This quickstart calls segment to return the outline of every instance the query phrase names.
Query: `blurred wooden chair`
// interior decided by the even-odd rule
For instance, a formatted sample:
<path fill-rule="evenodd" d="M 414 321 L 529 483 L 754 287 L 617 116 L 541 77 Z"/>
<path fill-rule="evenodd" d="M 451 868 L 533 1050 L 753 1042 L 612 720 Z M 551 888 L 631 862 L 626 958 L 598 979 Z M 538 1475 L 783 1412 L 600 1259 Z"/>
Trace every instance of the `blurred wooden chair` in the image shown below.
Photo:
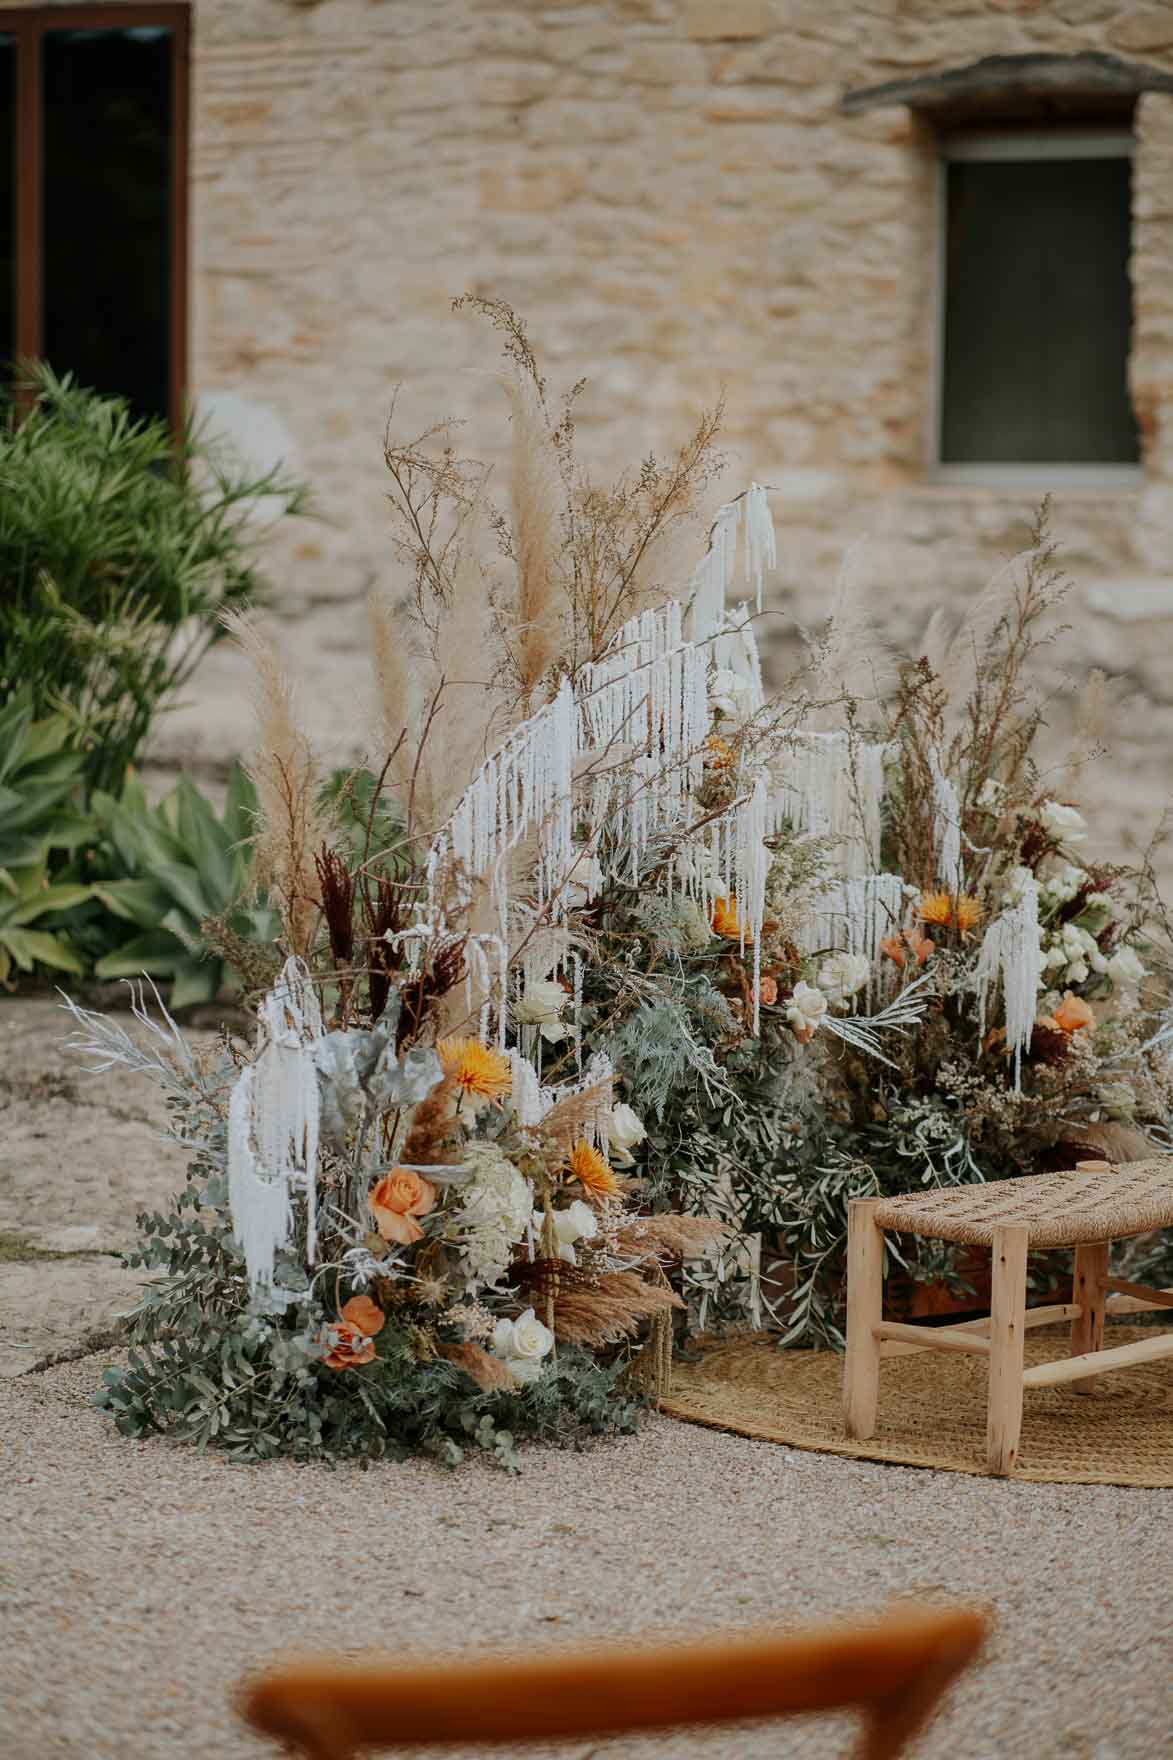
<path fill-rule="evenodd" d="M 865 1719 L 858 1760 L 890 1760 L 929 1718 L 948 1686 L 978 1654 L 987 1631 L 986 1620 L 975 1611 L 896 1608 L 874 1627 L 820 1627 L 795 1633 L 761 1633 L 645 1648 L 627 1646 L 547 1654 L 523 1661 L 502 1657 L 451 1658 L 394 1666 L 313 1659 L 288 1663 L 244 1683 L 238 1704 L 249 1724 L 311 1760 L 343 1760 L 368 1751 L 597 1738 L 846 1709 L 860 1710 Z"/>

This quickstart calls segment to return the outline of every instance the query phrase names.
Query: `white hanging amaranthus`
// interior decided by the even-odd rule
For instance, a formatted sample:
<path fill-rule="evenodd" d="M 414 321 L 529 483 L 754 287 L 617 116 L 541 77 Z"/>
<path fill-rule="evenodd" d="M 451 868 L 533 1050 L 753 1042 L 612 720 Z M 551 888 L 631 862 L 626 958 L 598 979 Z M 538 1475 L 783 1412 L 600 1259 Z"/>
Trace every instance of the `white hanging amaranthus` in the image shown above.
<path fill-rule="evenodd" d="M 794 734 L 781 761 L 786 774 L 774 797 L 773 812 L 777 822 L 786 819 L 807 836 L 839 839 L 839 866 L 844 878 L 865 876 L 871 871 L 879 850 L 886 745 L 856 741 L 845 731 L 822 732 L 806 731 Z"/>
<path fill-rule="evenodd" d="M 323 1025 L 317 997 L 305 966 L 291 958 L 258 1008 L 258 1049 L 253 1064 L 242 1071 L 229 1101 L 228 1182 L 234 1237 L 244 1254 L 249 1282 L 253 1291 L 272 1286 L 276 1253 L 290 1241 L 293 1223 L 292 1191 L 296 1185 L 304 1188 L 307 1214 L 307 1263 L 312 1266 L 316 1255 L 316 1184 L 320 1107 L 313 1043 L 322 1037 Z"/>
<path fill-rule="evenodd" d="M 1030 1047 L 1037 1010 L 1038 992 L 1043 972 L 1038 917 L 1038 887 L 1033 875 L 1024 876 L 1019 899 L 988 924 L 973 975 L 979 1002 L 979 1035 L 985 1037 L 989 994 L 1001 983 L 1007 1048 L 1014 1056 L 1016 1090 L 1021 1084 L 1021 1057 Z"/>
<path fill-rule="evenodd" d="M 763 610 L 763 585 L 765 572 L 774 568 L 777 560 L 775 534 L 766 489 L 753 482 L 745 494 L 745 567 L 747 583 L 754 587 L 756 599 L 756 608 L 759 613 Z"/>
<path fill-rule="evenodd" d="M 934 746 L 929 749 L 929 765 L 933 783 L 934 817 L 933 833 L 938 877 L 952 897 L 962 891 L 963 875 L 961 852 L 962 839 L 960 802 L 955 785 L 944 774 L 938 749 Z"/>

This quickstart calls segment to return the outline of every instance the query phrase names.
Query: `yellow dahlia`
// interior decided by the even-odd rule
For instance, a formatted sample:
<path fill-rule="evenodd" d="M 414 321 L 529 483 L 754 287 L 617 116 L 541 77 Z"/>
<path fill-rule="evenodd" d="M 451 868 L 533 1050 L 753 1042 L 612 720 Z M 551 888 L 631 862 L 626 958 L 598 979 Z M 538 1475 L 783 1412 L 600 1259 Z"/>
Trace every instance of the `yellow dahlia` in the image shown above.
<path fill-rule="evenodd" d="M 506 1058 L 499 1052 L 485 1046 L 476 1039 L 454 1037 L 438 1041 L 436 1049 L 444 1071 L 464 1093 L 477 1098 L 497 1102 L 511 1090 L 512 1071 Z"/>
<path fill-rule="evenodd" d="M 580 1139 L 571 1150 L 567 1164 L 569 1172 L 591 1195 L 602 1198 L 617 1195 L 620 1189 L 614 1173 L 602 1154 L 584 1139 Z"/>

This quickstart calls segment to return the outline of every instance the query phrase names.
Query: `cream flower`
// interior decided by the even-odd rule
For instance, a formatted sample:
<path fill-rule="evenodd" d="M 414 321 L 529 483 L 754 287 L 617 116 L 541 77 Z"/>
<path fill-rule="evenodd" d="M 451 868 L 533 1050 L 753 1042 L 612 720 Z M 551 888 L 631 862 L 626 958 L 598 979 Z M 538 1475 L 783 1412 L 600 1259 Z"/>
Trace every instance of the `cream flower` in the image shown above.
<path fill-rule="evenodd" d="M 1131 987 L 1137 985 L 1146 974 L 1146 970 L 1133 948 L 1127 945 L 1121 945 L 1107 961 L 1107 974 L 1117 987 Z"/>
<path fill-rule="evenodd" d="M 520 1024 L 538 1026 L 543 1039 L 555 1044 L 566 1036 L 566 1029 L 561 1019 L 562 1013 L 569 999 L 568 994 L 557 981 L 551 979 L 535 980 L 527 984 L 522 995 L 514 1005 L 514 1018 Z"/>
<path fill-rule="evenodd" d="M 554 1347 L 554 1333 L 538 1319 L 531 1307 L 514 1320 L 502 1319 L 497 1322 L 493 1336 L 492 1353 L 506 1363 L 518 1383 L 527 1384 L 537 1380 L 542 1372 L 543 1360 Z"/>
<path fill-rule="evenodd" d="M 827 1012 L 829 1005 L 827 995 L 822 991 L 800 980 L 793 991 L 786 1008 L 787 1021 L 794 1035 L 802 1043 L 806 1043 L 814 1034 Z"/>
<path fill-rule="evenodd" d="M 630 1152 L 633 1147 L 645 1139 L 646 1131 L 642 1121 L 628 1104 L 621 1102 L 612 1108 L 607 1125 L 607 1135 L 612 1164 L 622 1166 L 631 1166 L 634 1159 Z"/>
<path fill-rule="evenodd" d="M 1039 821 L 1043 829 L 1053 841 L 1071 844 L 1084 841 L 1087 835 L 1087 822 L 1076 808 L 1061 802 L 1046 800 L 1039 813 Z"/>
<path fill-rule="evenodd" d="M 824 961 L 819 971 L 817 980 L 819 989 L 825 993 L 828 1002 L 836 1006 L 842 1006 L 867 983 L 871 970 L 870 962 L 865 955 L 840 952 Z"/>
<path fill-rule="evenodd" d="M 577 1265 L 576 1244 L 581 1240 L 594 1238 L 598 1232 L 598 1221 L 590 1205 L 582 1200 L 574 1200 L 566 1209 L 552 1212 L 553 1231 L 558 1243 L 558 1257 L 572 1265 Z M 540 1231 L 545 1223 L 545 1212 L 534 1211 L 534 1227 Z"/>

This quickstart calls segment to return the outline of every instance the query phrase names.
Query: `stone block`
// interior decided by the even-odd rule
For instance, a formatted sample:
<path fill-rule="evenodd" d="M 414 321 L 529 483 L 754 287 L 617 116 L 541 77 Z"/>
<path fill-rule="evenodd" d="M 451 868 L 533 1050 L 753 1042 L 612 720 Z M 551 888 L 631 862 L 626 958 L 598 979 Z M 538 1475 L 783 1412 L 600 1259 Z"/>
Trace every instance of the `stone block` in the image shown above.
<path fill-rule="evenodd" d="M 482 210 L 510 212 L 549 212 L 562 207 L 585 189 L 586 177 L 582 170 L 566 165 L 545 165 L 537 164 L 506 167 L 482 167 L 479 176 L 479 199 Z"/>
<path fill-rule="evenodd" d="M 631 45 L 623 71 L 625 75 L 638 84 L 702 87 L 708 83 L 708 66 L 704 52 L 698 44 L 648 39 Z"/>
<path fill-rule="evenodd" d="M 765 36 L 782 24 L 783 20 L 777 17 L 769 0 L 683 0 L 682 17 L 688 37 L 700 41 L 715 41 Z"/>
<path fill-rule="evenodd" d="M 1107 31 L 1108 41 L 1117 48 L 1132 51 L 1152 51 L 1173 47 L 1173 7 L 1165 5 L 1159 7 L 1145 7 L 1124 13 Z"/>

